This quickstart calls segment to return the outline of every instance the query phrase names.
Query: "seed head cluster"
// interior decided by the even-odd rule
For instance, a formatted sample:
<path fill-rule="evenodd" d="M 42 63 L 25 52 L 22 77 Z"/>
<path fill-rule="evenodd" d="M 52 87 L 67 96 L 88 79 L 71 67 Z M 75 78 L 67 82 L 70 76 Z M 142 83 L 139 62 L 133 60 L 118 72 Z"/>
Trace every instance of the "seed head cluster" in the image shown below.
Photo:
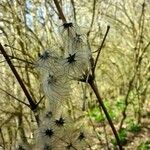
<path fill-rule="evenodd" d="M 76 125 L 72 117 L 67 113 L 65 104 L 71 101 L 71 96 L 72 84 L 73 80 L 80 79 L 90 68 L 89 61 L 90 53 L 88 48 L 86 42 L 85 43 L 83 37 L 79 32 L 78 34 L 76 30 L 73 23 L 64 23 L 62 26 L 62 30 L 61 34 L 64 41 L 63 49 L 65 50 L 64 56 L 60 56 L 55 49 L 51 50 L 51 49 L 46 50 L 38 54 L 38 58 L 35 64 L 38 71 L 39 75 L 41 81 L 42 89 L 46 98 L 45 103 L 45 108 L 41 115 L 39 128 L 37 129 L 35 134 L 36 136 L 36 141 L 33 149 L 40 150 L 86 150 L 89 146 L 87 143 L 87 137 L 84 132 L 80 130 L 80 126 Z"/>

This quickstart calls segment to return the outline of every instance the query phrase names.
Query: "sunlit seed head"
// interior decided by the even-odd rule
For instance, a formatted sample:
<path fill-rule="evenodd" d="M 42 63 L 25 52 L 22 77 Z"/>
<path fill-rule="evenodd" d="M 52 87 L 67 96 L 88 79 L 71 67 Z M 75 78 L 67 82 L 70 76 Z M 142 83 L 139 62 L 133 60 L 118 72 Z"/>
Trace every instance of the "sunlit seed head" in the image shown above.
<path fill-rule="evenodd" d="M 63 117 L 59 117 L 61 118 L 55 120 L 56 125 L 59 127 L 64 126 L 65 122 L 65 119 Z"/>
<path fill-rule="evenodd" d="M 52 137 L 54 133 L 52 129 L 46 129 L 44 132 L 46 137 L 47 135 L 50 139 Z"/>
<path fill-rule="evenodd" d="M 72 54 L 69 54 L 69 57 L 66 58 L 68 63 L 70 63 L 70 64 L 75 62 L 76 60 L 75 61 L 76 53 Z"/>
<path fill-rule="evenodd" d="M 51 118 L 53 115 L 52 111 L 48 111 L 45 115 L 46 118 Z"/>
<path fill-rule="evenodd" d="M 44 122 L 42 123 L 41 123 L 38 130 L 37 129 L 36 140 L 36 147 L 39 147 L 39 150 L 43 150 L 45 145 L 47 144 L 53 146 L 53 145 L 57 140 L 57 133 L 56 133 L 54 128 L 50 127 L 50 123 L 45 124 L 45 122 Z"/>
<path fill-rule="evenodd" d="M 55 76 L 49 73 L 48 79 L 47 80 L 48 84 L 52 84 L 58 82 L 55 80 L 57 80 Z"/>
<path fill-rule="evenodd" d="M 42 75 L 46 73 L 49 69 L 56 70 L 57 70 L 58 67 L 59 69 L 59 65 L 58 61 L 59 63 L 59 58 L 57 54 L 53 51 L 47 50 L 45 50 L 42 54 L 38 54 L 39 56 L 39 57 L 35 63 L 35 66 L 40 73 Z"/>
<path fill-rule="evenodd" d="M 64 23 L 63 25 L 64 29 L 67 29 L 73 27 L 73 23 L 71 22 L 67 23 Z"/>
<path fill-rule="evenodd" d="M 82 51 L 86 51 L 86 53 L 89 53 L 89 49 L 86 41 L 83 35 L 76 33 L 72 40 L 71 47 L 72 50 L 71 50 L 73 53 L 73 50 L 84 52 Z"/>
<path fill-rule="evenodd" d="M 54 129 L 55 133 L 55 135 L 58 135 L 63 136 L 65 132 L 66 133 L 69 127 L 70 128 L 72 127 L 74 122 L 73 121 L 71 117 L 63 111 L 63 112 L 60 111 L 60 107 L 59 106 L 59 111 L 57 110 L 58 112 L 55 113 L 53 117 L 49 120 L 50 128 Z"/>
<path fill-rule="evenodd" d="M 46 121 L 48 123 L 51 119 L 55 118 L 56 114 L 58 114 L 58 109 L 62 108 L 60 107 L 62 106 L 58 105 L 58 103 L 51 102 L 51 103 L 47 103 L 44 104 L 48 106 L 46 107 L 45 108 L 41 113 L 41 119 L 45 125 Z M 50 102 L 47 98 L 46 100 L 48 100 L 48 102 Z"/>
<path fill-rule="evenodd" d="M 83 132 L 80 132 L 79 136 L 78 137 L 78 138 L 81 142 L 84 138 L 85 140 L 85 136 Z"/>
<path fill-rule="evenodd" d="M 89 59 L 88 54 L 85 54 L 87 53 L 83 51 L 79 51 L 75 50 L 74 52 L 68 54 L 68 57 L 67 57 L 62 61 L 62 65 L 64 69 L 64 72 L 70 77 L 77 78 L 82 76 L 89 68 Z"/>
<path fill-rule="evenodd" d="M 43 89 L 45 94 L 50 101 L 57 102 L 61 101 L 62 103 L 65 99 L 67 100 L 69 96 L 69 90 L 70 90 L 67 77 L 65 75 L 64 77 L 64 72 L 62 71 L 58 71 L 54 72 L 51 71 L 47 72 L 43 77 L 42 83 L 43 85 Z"/>
<path fill-rule="evenodd" d="M 82 42 L 81 34 L 76 33 L 76 37 L 75 35 L 74 40 L 75 38 L 77 42 Z"/>
<path fill-rule="evenodd" d="M 50 58 L 50 53 L 47 51 L 46 51 L 42 54 L 38 53 L 39 58 L 43 60 L 46 60 Z"/>
<path fill-rule="evenodd" d="M 62 27 L 61 32 L 63 44 L 64 49 L 70 49 L 72 44 L 73 37 L 74 37 L 76 32 L 75 29 L 75 28 L 72 22 L 68 23 L 65 23 L 62 25 L 63 29 Z"/>

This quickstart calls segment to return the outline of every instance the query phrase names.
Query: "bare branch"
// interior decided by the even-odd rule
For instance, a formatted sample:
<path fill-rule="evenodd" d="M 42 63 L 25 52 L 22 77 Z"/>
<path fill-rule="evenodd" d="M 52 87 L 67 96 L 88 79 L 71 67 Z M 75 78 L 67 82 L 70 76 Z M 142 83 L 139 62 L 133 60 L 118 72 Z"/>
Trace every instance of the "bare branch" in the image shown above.
<path fill-rule="evenodd" d="M 68 22 L 67 21 L 64 15 L 61 7 L 60 6 L 58 1 L 57 0 L 53 0 L 57 9 L 59 13 L 59 16 L 63 22 L 64 23 Z"/>
<path fill-rule="evenodd" d="M 89 83 L 97 98 L 97 100 L 99 104 L 99 105 L 102 109 L 106 117 L 113 132 L 115 137 L 120 150 L 123 150 L 119 137 L 114 125 L 108 112 L 107 113 L 107 108 L 106 108 L 100 95 L 97 87 L 95 83 L 94 84 L 94 80 L 91 80 Z"/>
<path fill-rule="evenodd" d="M 96 64 L 97 66 L 98 59 L 100 55 L 100 53 L 102 49 L 107 36 L 110 28 L 110 26 L 107 26 L 107 29 L 101 44 L 97 51 L 94 52 L 97 52 L 98 50 L 98 53 L 96 57 L 94 65 L 92 69 L 93 73 L 95 72 Z"/>
<path fill-rule="evenodd" d="M 0 43 L 0 49 L 8 64 L 12 71 L 19 83 L 21 87 L 24 92 L 24 93 L 26 96 L 29 102 L 31 110 L 34 111 L 36 109 L 36 105 L 29 93 L 24 84 L 17 71 L 13 65 L 7 54 L 4 49 L 2 45 Z"/>
<path fill-rule="evenodd" d="M 14 99 L 23 104 L 29 107 L 30 109 L 30 105 L 22 101 L 16 97 L 9 93 L 5 90 L 1 88 L 0 89 L 2 91 L 13 98 Z"/>

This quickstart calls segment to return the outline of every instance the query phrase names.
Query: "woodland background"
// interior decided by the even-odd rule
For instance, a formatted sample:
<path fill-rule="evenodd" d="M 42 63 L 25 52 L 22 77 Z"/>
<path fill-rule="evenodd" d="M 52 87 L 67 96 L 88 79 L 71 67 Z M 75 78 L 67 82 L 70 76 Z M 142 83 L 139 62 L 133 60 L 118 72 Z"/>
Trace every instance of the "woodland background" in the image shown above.
<path fill-rule="evenodd" d="M 73 0 L 60 0 L 60 5 L 68 21 L 76 24 L 76 27 L 88 42 L 89 46 L 93 53 L 93 57 L 96 57 L 96 52 L 100 46 L 108 25 L 111 27 L 100 55 L 96 72 L 96 78 L 99 89 L 105 105 L 118 132 L 121 141 L 125 149 L 134 150 L 132 149 L 145 150 L 150 149 L 150 8 L 150 0 L 83 0 L 79 1 Z M 37 102 L 42 99 L 39 105 L 37 113 L 44 109 L 43 94 L 37 71 L 34 69 L 33 64 L 37 58 L 39 52 L 45 49 L 55 49 L 60 53 L 64 53 L 59 39 L 61 34 L 58 30 L 62 27 L 62 22 L 58 16 L 57 10 L 52 0 L 0 0 L 0 42 L 4 47 L 32 97 Z M 2 54 L 0 54 L 0 143 L 1 149 L 10 150 L 14 149 L 14 145 L 21 139 L 30 143 L 34 142 L 34 133 L 37 126 L 33 113 L 23 102 L 28 103 L 26 98 Z M 99 135 L 99 140 L 101 143 L 101 149 L 107 149 L 109 145 L 115 145 L 116 143 L 108 123 L 103 113 L 99 109 L 96 104 L 95 97 L 92 91 L 88 86 L 81 83 L 76 83 L 73 88 L 74 90 L 72 95 L 73 102 L 69 105 L 71 113 L 75 117 L 77 122 L 83 119 L 89 120 L 87 126 L 92 126 Z M 86 108 L 83 110 L 83 105 Z"/>

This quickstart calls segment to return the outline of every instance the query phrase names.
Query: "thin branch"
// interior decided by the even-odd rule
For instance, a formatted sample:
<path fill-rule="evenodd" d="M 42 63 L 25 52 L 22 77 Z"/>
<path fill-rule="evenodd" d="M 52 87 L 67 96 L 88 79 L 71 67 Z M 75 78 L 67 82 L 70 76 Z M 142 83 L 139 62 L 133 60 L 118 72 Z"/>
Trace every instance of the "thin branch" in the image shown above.
<path fill-rule="evenodd" d="M 102 49 L 107 36 L 110 28 L 110 26 L 107 26 L 107 29 L 101 44 L 97 51 L 96 52 L 98 51 L 98 53 L 96 57 L 94 65 L 92 69 L 93 74 L 95 71 L 96 66 L 98 61 L 98 59 L 100 55 L 100 53 Z"/>
<path fill-rule="evenodd" d="M 89 30 L 87 33 L 87 36 L 89 36 L 92 29 L 95 17 L 95 10 L 96 4 L 96 0 L 93 0 L 93 9 L 92 18 Z"/>
<path fill-rule="evenodd" d="M 7 56 L 11 58 L 11 59 L 15 59 L 23 62 L 26 63 L 33 65 L 35 64 L 33 62 L 29 62 L 29 61 L 23 59 L 10 55 Z M 4 62 L 6 61 L 1 61 L 1 63 Z M 1 54 L 1 53 L 0 52 L 0 54 Z"/>
<path fill-rule="evenodd" d="M 58 11 L 59 15 L 59 16 L 63 22 L 64 23 L 66 23 L 67 22 L 62 10 L 62 8 L 60 6 L 58 1 L 57 0 L 53 0 Z"/>
<path fill-rule="evenodd" d="M 145 47 L 142 52 L 139 58 L 143 58 L 141 57 L 143 56 L 150 45 L 150 41 Z"/>
<path fill-rule="evenodd" d="M 5 150 L 5 141 L 3 133 L 1 127 L 0 129 L 0 133 L 3 145 L 3 149 Z M 1 144 L 1 146 L 2 146 L 2 145 Z"/>
<path fill-rule="evenodd" d="M 108 112 L 107 111 L 107 110 L 100 95 L 97 87 L 95 83 L 94 84 L 94 80 L 89 80 L 89 83 L 97 98 L 98 104 L 99 102 L 99 107 L 101 107 L 107 119 L 112 130 L 117 142 L 118 146 L 120 150 L 123 150 L 119 137 L 114 125 Z"/>
<path fill-rule="evenodd" d="M 28 27 L 30 26 L 25 25 L 27 26 L 25 26 L 28 31 L 32 33 L 32 34 L 35 38 L 42 48 L 43 50 L 44 48 L 44 46 L 42 42 L 39 38 L 37 34 Z"/>
<path fill-rule="evenodd" d="M 36 112 L 37 105 L 36 104 L 32 98 L 26 87 L 17 71 L 9 58 L 6 52 L 0 42 L 0 49 L 9 66 L 17 80 L 21 87 L 24 93 L 27 98 L 30 105 L 30 108 L 34 113 L 35 118 L 38 125 L 39 125 L 39 117 L 37 113 Z"/>
<path fill-rule="evenodd" d="M 13 51 L 12 54 L 13 55 L 10 55 L 6 54 L 10 57 L 12 57 L 12 59 L 16 59 L 24 62 L 27 63 L 34 65 L 34 63 L 32 62 L 30 62 L 26 60 L 19 58 L 15 56 L 14 57 Z M 4 47 L 8 47 L 11 48 L 11 52 L 12 50 L 18 50 L 16 51 L 21 52 L 23 51 L 19 49 L 10 45 L 6 44 L 4 44 Z M 26 55 L 30 58 L 33 59 L 29 54 L 28 56 L 26 52 L 25 55 Z M 44 49 L 44 48 L 43 47 L 43 49 Z"/>
<path fill-rule="evenodd" d="M 76 11 L 75 4 L 74 0 L 71 0 L 71 2 L 73 9 L 74 20 L 76 24 L 77 19 L 76 18 Z"/>
<path fill-rule="evenodd" d="M 5 89 L 0 88 L 1 92 L 2 91 L 16 100 L 21 103 L 29 107 L 30 109 L 30 105 L 22 101 L 11 94 L 4 90 Z"/>
<path fill-rule="evenodd" d="M 21 50 L 10 45 L 6 44 L 4 44 L 4 47 L 8 47 L 16 50 L 20 52 Z"/>
<path fill-rule="evenodd" d="M 10 120 L 14 117 L 15 117 L 14 113 L 12 114 L 5 120 L 0 124 L 0 128 L 2 128 L 5 124 L 9 123 Z"/>
<path fill-rule="evenodd" d="M 121 130 L 124 122 L 127 116 L 126 110 L 127 110 L 129 103 L 129 96 L 132 89 L 133 83 L 136 75 L 135 73 L 129 82 L 128 88 L 126 96 L 124 100 L 125 105 L 122 111 L 122 114 L 123 116 L 120 122 L 119 129 L 120 130 Z"/>
<path fill-rule="evenodd" d="M 89 119 L 90 122 L 93 128 L 94 133 L 95 131 L 96 136 L 99 141 L 99 144 L 102 145 L 103 144 L 102 140 L 98 134 L 98 131 L 97 133 L 96 128 L 94 124 L 90 115 L 90 111 L 88 109 L 88 115 L 90 116 Z"/>
<path fill-rule="evenodd" d="M 24 84 L 20 76 L 17 71 L 13 65 L 6 52 L 1 44 L 0 45 L 0 49 L 8 64 L 16 78 L 20 85 L 22 89 L 28 100 L 30 105 L 30 108 L 33 112 L 36 108 L 36 105 L 29 93 Z"/>
<path fill-rule="evenodd" d="M 107 136 L 106 126 L 105 122 L 102 122 L 102 124 L 104 132 L 106 144 L 108 150 L 110 150 L 109 145 L 108 134 Z M 100 111 L 101 114 L 103 118 L 104 116 L 101 108 Z"/>
<path fill-rule="evenodd" d="M 39 103 L 38 101 L 36 105 L 38 106 L 41 102 L 45 96 L 42 96 L 40 100 L 39 99 Z"/>

